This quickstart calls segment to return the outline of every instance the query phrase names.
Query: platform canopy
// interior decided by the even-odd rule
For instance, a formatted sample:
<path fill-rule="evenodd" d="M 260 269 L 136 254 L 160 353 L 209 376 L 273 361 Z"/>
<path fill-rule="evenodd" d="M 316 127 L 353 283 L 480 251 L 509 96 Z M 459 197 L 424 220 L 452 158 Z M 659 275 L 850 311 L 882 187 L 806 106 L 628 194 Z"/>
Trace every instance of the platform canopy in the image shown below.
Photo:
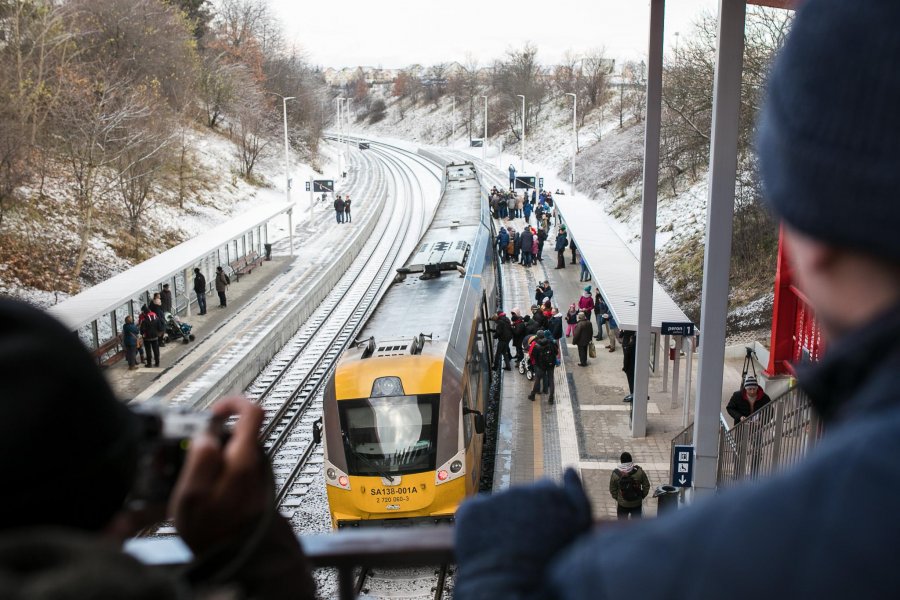
<path fill-rule="evenodd" d="M 554 195 L 554 200 L 570 234 L 593 275 L 593 280 L 587 283 L 600 289 L 620 329 L 637 330 L 638 316 L 637 307 L 639 291 L 639 259 L 608 223 L 602 207 L 595 201 L 579 196 Z M 691 322 L 658 282 L 654 279 L 651 327 L 654 331 L 659 331 L 662 322 Z"/>
<path fill-rule="evenodd" d="M 48 311 L 71 329 L 77 330 L 112 312 L 130 300 L 187 269 L 197 266 L 202 259 L 228 243 L 265 224 L 273 218 L 290 210 L 293 205 L 278 202 L 254 207 L 229 221 L 143 262 L 52 307 Z"/>

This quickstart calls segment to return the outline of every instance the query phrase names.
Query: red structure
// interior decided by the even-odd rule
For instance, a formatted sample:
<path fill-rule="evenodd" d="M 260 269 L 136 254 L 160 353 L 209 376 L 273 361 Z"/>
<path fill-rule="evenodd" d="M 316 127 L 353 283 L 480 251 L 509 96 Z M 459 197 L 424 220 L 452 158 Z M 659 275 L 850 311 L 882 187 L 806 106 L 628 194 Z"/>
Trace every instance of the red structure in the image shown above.
<path fill-rule="evenodd" d="M 779 236 L 778 260 L 775 283 L 771 343 L 769 363 L 765 371 L 766 376 L 794 374 L 794 365 L 810 361 L 817 361 L 825 349 L 818 324 L 808 300 L 793 282 L 793 274 L 787 258 L 782 229 Z"/>

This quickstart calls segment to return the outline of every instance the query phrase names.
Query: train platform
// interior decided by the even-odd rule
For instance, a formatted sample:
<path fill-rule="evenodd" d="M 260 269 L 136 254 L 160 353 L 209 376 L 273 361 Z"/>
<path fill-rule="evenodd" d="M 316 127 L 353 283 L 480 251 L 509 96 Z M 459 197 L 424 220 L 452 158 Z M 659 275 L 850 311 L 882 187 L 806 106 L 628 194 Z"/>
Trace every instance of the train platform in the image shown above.
<path fill-rule="evenodd" d="M 343 186 L 356 200 L 351 223 L 337 224 L 332 206 L 316 203 L 311 215 L 295 224 L 293 243 L 294 256 L 290 256 L 289 237 L 273 241 L 272 260 L 233 280 L 227 291 L 227 307 L 220 309 L 215 291 L 207 294 L 207 315 L 199 316 L 194 308 L 191 315 L 179 314 L 179 318 L 193 327 L 194 341 L 185 344 L 176 339 L 160 349 L 160 367 L 139 366 L 136 370 L 129 370 L 124 360 L 103 370 L 119 399 L 135 402 L 159 399 L 163 402 L 201 407 L 225 393 L 242 390 L 248 379 L 253 378 L 281 345 L 271 343 L 275 339 L 286 341 L 293 333 L 292 327 L 299 324 L 318 304 L 323 294 L 327 293 L 369 236 L 369 227 L 381 212 L 384 191 L 377 201 L 365 192 L 374 190 L 370 174 L 363 169 L 359 154 L 355 156 Z M 306 198 L 301 198 L 297 205 L 306 208 Z"/>
<path fill-rule="evenodd" d="M 616 506 L 608 491 L 610 472 L 617 467 L 621 452 L 628 451 L 647 473 L 653 487 L 670 482 L 671 440 L 684 429 L 684 388 L 679 386 L 677 401 L 673 403 L 671 380 L 664 392 L 662 367 L 650 375 L 647 433 L 645 437 L 633 438 L 630 423 L 631 404 L 622 401 L 628 393 L 621 346 L 610 352 L 606 346 L 609 342 L 604 331 L 604 341 L 595 341 L 597 353 L 585 369 L 578 367 L 577 348 L 563 337 L 561 364 L 555 371 L 555 404 L 548 404 L 546 395 L 527 400 L 533 383 L 516 371 L 504 371 L 494 488 L 499 489 L 545 477 L 559 479 L 566 468 L 571 466 L 580 472 L 593 505 L 595 517 L 616 517 Z M 571 263 L 571 250 L 566 251 L 566 269 L 556 270 L 556 254 L 547 244 L 543 262 L 527 269 L 517 264 L 503 263 L 504 298 L 503 307 L 507 312 L 516 307 L 526 312 L 534 302 L 534 289 L 540 281 L 548 280 L 554 292 L 553 302 L 564 312 L 572 301 L 576 303 L 586 285 L 595 286 L 595 281 L 580 281 L 580 266 Z M 728 353 L 723 380 L 722 409 L 733 391 L 739 388 L 744 356 L 740 348 Z M 645 516 L 656 515 L 656 503 L 649 497 L 644 506 Z M 511 220 L 517 231 L 524 227 L 524 219 Z M 686 368 L 684 357 L 679 356 L 682 375 Z M 692 364 L 694 381 L 699 360 Z M 693 409 L 693 390 L 688 401 Z"/>

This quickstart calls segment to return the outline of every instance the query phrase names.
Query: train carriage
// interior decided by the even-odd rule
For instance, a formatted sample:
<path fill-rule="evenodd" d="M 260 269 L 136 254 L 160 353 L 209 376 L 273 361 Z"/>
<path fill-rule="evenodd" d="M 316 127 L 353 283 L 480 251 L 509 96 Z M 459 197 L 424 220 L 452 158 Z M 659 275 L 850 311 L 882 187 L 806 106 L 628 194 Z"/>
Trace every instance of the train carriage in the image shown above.
<path fill-rule="evenodd" d="M 482 435 L 490 382 L 491 339 L 487 321 L 496 305 L 496 278 L 489 211 L 473 164 L 467 163 L 446 166 L 444 190 L 433 221 L 364 326 L 356 343 L 343 355 L 325 389 L 322 429 L 324 439 L 325 479 L 332 523 L 335 528 L 450 520 L 462 499 L 478 490 L 481 473 Z"/>

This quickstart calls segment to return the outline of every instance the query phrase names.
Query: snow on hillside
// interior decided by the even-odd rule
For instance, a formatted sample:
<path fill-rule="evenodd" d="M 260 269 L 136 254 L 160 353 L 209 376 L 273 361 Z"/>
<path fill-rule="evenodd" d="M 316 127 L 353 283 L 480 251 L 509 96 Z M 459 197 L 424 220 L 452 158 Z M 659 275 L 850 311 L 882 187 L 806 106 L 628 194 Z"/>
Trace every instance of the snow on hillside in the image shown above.
<path fill-rule="evenodd" d="M 273 139 L 253 172 L 253 184 L 239 176 L 234 144 L 225 135 L 203 128 L 194 128 L 185 132 L 191 165 L 189 191 L 182 209 L 175 204 L 176 192 L 170 188 L 158 190 L 158 200 L 149 207 L 143 221 L 149 230 L 143 233 L 154 238 L 153 251 L 161 251 L 241 215 L 246 209 L 263 203 L 284 202 L 284 161 L 283 146 Z M 11 230 L 26 231 L 31 224 L 27 221 L 35 212 L 55 215 L 41 223 L 42 246 L 72 247 L 77 241 L 78 224 L 65 186 L 58 183 L 49 183 L 42 188 L 46 198 L 40 199 L 35 190 L 22 190 L 31 196 L 29 204 L 30 211 L 9 217 L 3 225 Z M 90 241 L 90 248 L 82 282 L 83 289 L 129 268 L 133 264 L 117 254 L 114 247 L 117 240 L 106 231 L 115 223 L 119 209 L 113 197 L 99 205 L 97 231 Z M 14 296 L 41 306 L 50 306 L 66 299 L 70 295 L 61 291 L 46 291 L 29 287 L 8 273 L 7 265 L 0 263 L 0 294 Z M 298 162 L 296 154 L 292 154 L 293 201 L 305 199 L 303 183 L 318 172 L 312 166 Z M 287 235 L 285 224 L 278 220 L 269 226 L 269 239 L 274 242 Z M 324 168 L 333 173 L 334 158 L 326 153 L 320 159 L 319 172 Z M 305 217 L 307 211 L 295 211 L 295 225 Z"/>

